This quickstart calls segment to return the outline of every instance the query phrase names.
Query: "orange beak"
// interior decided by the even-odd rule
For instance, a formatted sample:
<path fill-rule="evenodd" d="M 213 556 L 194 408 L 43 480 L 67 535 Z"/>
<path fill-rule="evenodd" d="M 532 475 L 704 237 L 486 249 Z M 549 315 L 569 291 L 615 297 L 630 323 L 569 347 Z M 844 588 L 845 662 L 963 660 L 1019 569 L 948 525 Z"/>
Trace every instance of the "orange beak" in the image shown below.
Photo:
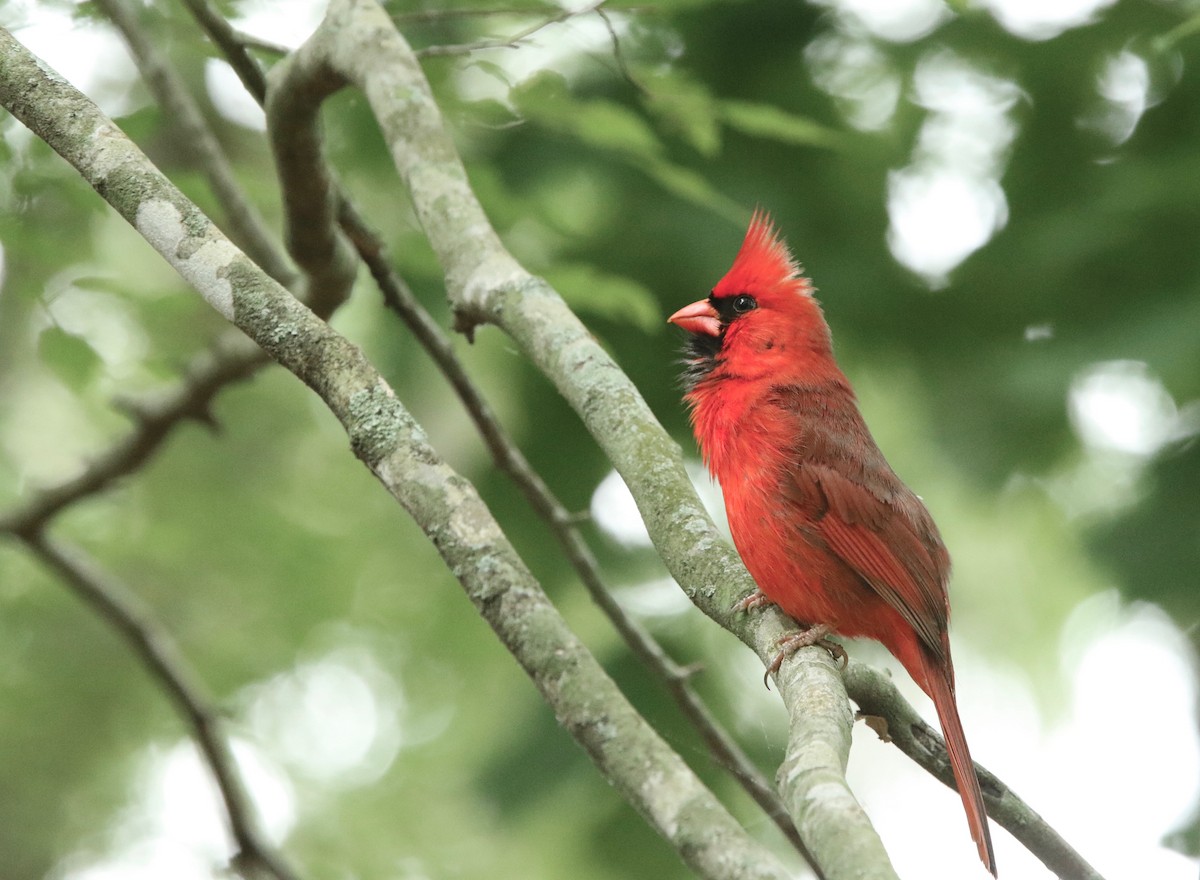
<path fill-rule="evenodd" d="M 667 320 L 691 333 L 698 334 L 704 334 L 716 337 L 721 334 L 721 323 L 719 315 L 707 299 L 704 299 L 685 306 L 670 316 Z"/>

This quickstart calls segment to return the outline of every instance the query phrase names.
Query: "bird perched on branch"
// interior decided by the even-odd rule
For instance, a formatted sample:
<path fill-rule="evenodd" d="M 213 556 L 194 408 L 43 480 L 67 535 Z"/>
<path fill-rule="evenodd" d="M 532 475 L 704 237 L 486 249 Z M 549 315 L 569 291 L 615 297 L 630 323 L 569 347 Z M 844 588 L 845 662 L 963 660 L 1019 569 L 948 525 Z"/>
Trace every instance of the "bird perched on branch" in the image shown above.
<path fill-rule="evenodd" d="M 843 650 L 825 638 L 832 633 L 873 638 L 888 648 L 935 704 L 971 833 L 986 868 L 997 873 L 982 795 L 958 713 L 948 631 L 950 558 L 925 504 L 895 474 L 876 445 L 860 413 L 853 390 L 833 358 L 830 332 L 808 281 L 767 215 L 756 211 L 733 265 L 708 296 L 675 312 L 669 320 L 690 333 L 684 379 L 693 428 L 706 465 L 722 486 L 730 529 L 738 551 L 760 590 L 741 604 L 743 608 L 770 601 L 808 629 L 784 640 L 771 672 L 791 653 L 804 645 L 823 644 L 839 654 Z"/>

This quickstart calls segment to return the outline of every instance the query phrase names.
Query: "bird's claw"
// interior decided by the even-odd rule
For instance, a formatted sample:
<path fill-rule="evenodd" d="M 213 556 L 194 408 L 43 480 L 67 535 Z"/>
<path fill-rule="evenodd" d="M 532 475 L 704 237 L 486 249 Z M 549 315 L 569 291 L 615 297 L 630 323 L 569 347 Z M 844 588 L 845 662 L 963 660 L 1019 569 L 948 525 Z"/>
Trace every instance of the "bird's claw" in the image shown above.
<path fill-rule="evenodd" d="M 766 595 L 759 590 L 756 590 L 737 602 L 731 609 L 734 614 L 742 613 L 769 605 L 775 604 Z"/>
<path fill-rule="evenodd" d="M 784 661 L 801 648 L 817 645 L 828 651 L 841 670 L 848 664 L 848 654 L 842 646 L 828 637 L 831 631 L 826 624 L 817 624 L 805 630 L 784 636 L 776 645 L 778 652 L 764 674 L 764 684 L 769 690 L 769 677 L 778 671 Z"/>

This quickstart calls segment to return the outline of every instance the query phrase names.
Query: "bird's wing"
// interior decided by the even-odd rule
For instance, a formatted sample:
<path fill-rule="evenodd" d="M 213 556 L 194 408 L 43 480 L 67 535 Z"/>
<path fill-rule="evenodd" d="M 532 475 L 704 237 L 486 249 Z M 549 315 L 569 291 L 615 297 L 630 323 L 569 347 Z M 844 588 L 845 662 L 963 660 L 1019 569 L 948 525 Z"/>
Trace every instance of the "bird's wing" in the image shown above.
<path fill-rule="evenodd" d="M 909 623 L 936 658 L 944 655 L 948 615 L 946 584 L 951 563 L 931 517 L 921 500 L 899 480 L 879 451 L 851 400 L 848 406 L 824 407 L 817 419 L 805 408 L 788 407 L 797 420 L 797 443 L 781 477 L 782 496 L 799 511 L 828 547 Z"/>

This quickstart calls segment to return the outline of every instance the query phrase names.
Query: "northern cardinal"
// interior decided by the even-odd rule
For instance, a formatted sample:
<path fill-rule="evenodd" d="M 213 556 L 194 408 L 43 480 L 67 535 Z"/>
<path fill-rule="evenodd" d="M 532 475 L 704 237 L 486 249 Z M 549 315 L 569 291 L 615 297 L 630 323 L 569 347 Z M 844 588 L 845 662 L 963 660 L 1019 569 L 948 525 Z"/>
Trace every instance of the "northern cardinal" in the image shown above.
<path fill-rule="evenodd" d="M 694 432 L 707 466 L 722 486 L 732 539 L 760 591 L 741 603 L 743 607 L 769 601 L 810 630 L 785 642 L 779 658 L 830 633 L 876 639 L 894 655 L 935 704 L 971 833 L 985 867 L 995 876 L 996 869 L 982 795 L 958 713 L 948 633 L 950 558 L 927 508 L 890 468 L 861 417 L 851 385 L 834 360 L 830 333 L 811 286 L 765 212 L 756 212 L 731 268 L 706 298 L 676 311 L 668 320 L 690 333 L 684 379 Z"/>

